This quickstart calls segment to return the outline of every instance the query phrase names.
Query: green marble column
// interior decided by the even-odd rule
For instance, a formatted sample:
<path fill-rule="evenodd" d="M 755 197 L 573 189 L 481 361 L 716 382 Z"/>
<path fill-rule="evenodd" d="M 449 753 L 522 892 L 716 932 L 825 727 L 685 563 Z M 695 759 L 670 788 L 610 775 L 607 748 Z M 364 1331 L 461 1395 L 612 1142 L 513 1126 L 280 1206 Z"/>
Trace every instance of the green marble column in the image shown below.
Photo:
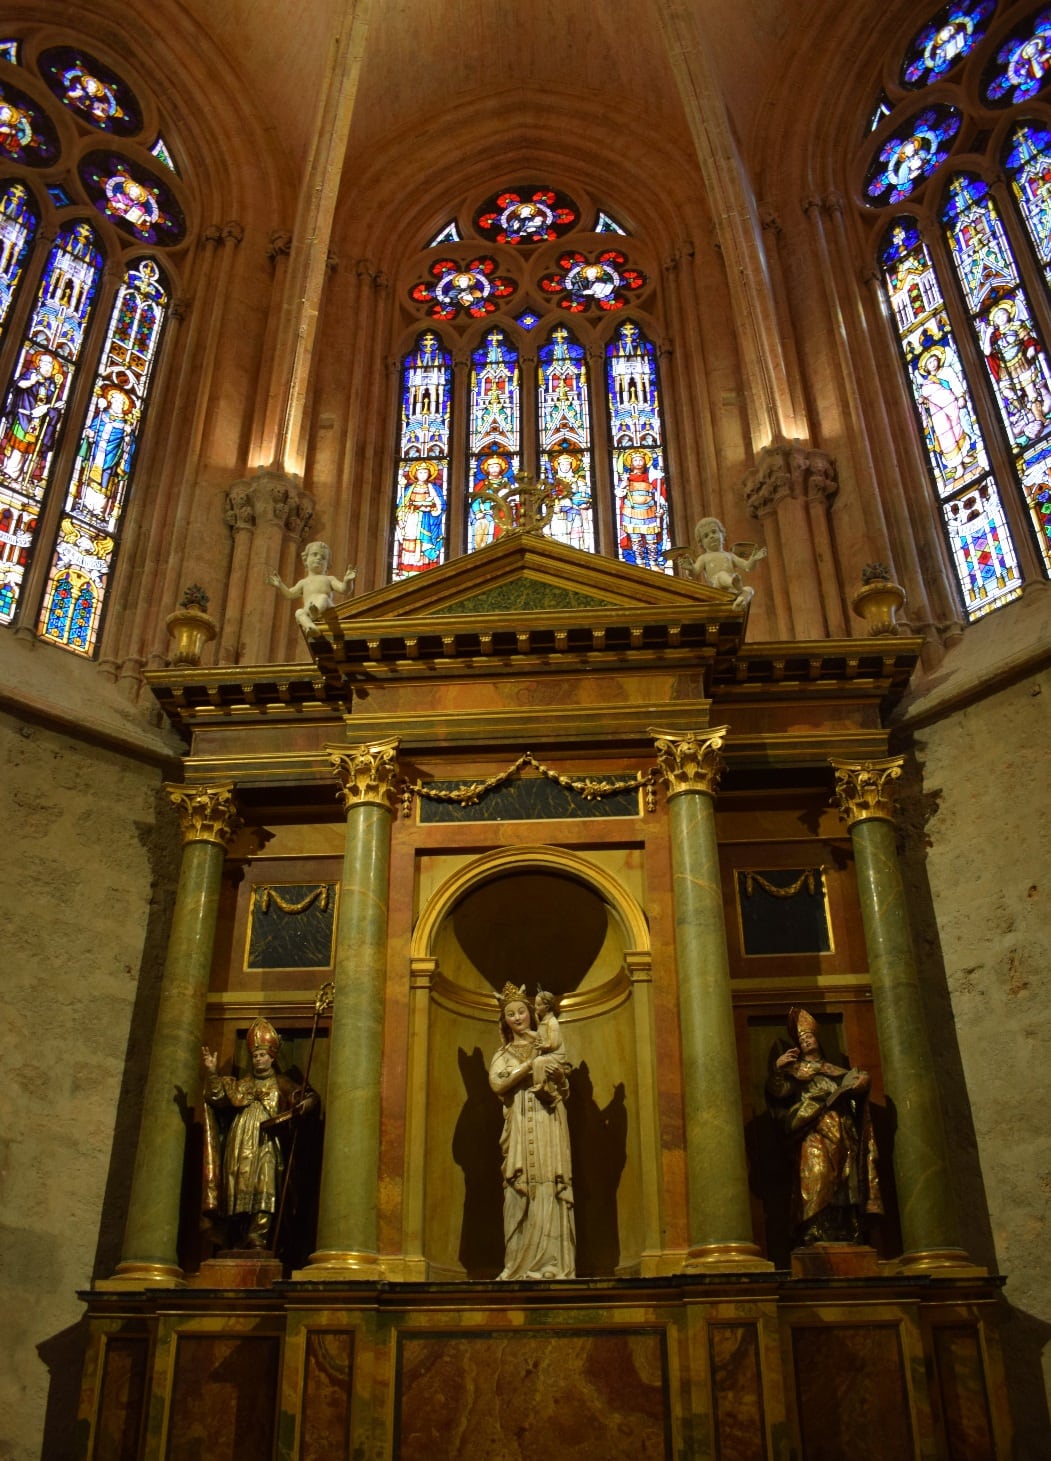
<path fill-rule="evenodd" d="M 894 1169 L 905 1252 L 900 1266 L 919 1271 L 963 1268 L 974 1271 L 961 1247 L 950 1179 L 947 1144 L 908 917 L 903 877 L 897 853 L 891 783 L 900 775 L 902 756 L 855 763 L 833 759 L 838 807 L 849 827 L 854 854 L 881 1056 L 884 1090 L 895 1111 Z"/>
<path fill-rule="evenodd" d="M 681 1029 L 690 1247 L 686 1270 L 765 1270 L 772 1267 L 753 1242 L 748 1180 L 713 799 L 722 767 L 720 752 L 727 728 L 684 734 L 652 730 L 668 795 Z"/>
<path fill-rule="evenodd" d="M 183 1274 L 178 1264 L 177 1241 L 188 1113 L 200 1088 L 201 1037 L 210 978 L 220 890 L 226 847 L 241 824 L 233 802 L 233 786 L 169 786 L 165 787 L 179 815 L 185 841 L 151 1054 L 121 1260 L 112 1279 L 100 1281 L 96 1288 L 133 1288 L 180 1285 Z"/>
<path fill-rule="evenodd" d="M 378 1256 L 378 1220 L 380 1140 L 380 1091 L 387 950 L 390 841 L 395 799 L 397 739 L 351 749 L 329 747 L 330 760 L 341 783 L 341 796 L 348 815 L 336 950 L 335 993 L 325 1111 L 325 1132 L 319 1210 L 317 1250 L 296 1277 L 315 1280 L 329 1276 L 367 1278 L 384 1276 Z"/>

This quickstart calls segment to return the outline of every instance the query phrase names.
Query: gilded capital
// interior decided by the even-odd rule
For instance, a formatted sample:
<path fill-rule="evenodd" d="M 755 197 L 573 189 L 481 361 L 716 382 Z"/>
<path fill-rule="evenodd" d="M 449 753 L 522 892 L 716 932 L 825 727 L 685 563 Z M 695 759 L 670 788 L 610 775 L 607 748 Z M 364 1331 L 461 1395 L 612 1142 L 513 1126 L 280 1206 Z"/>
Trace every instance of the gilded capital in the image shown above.
<path fill-rule="evenodd" d="M 179 817 L 184 844 L 200 841 L 217 843 L 226 849 L 243 824 L 235 804 L 233 785 L 207 786 L 165 783 L 165 789 Z"/>
<path fill-rule="evenodd" d="M 892 784 L 901 774 L 904 757 L 900 756 L 860 762 L 851 762 L 830 758 L 836 781 L 834 802 L 849 827 L 860 821 L 874 819 L 894 821 Z"/>
<path fill-rule="evenodd" d="M 397 751 L 400 743 L 398 737 L 352 748 L 327 747 L 332 770 L 341 782 L 340 797 L 344 807 L 348 812 L 353 806 L 368 804 L 377 805 L 393 813 L 396 807 L 398 774 Z"/>
<path fill-rule="evenodd" d="M 669 798 L 685 792 L 699 792 L 715 797 L 724 763 L 720 753 L 729 727 L 724 726 L 702 732 L 689 732 L 683 733 L 650 728 L 649 733 L 656 743 L 659 771 L 666 783 Z"/>

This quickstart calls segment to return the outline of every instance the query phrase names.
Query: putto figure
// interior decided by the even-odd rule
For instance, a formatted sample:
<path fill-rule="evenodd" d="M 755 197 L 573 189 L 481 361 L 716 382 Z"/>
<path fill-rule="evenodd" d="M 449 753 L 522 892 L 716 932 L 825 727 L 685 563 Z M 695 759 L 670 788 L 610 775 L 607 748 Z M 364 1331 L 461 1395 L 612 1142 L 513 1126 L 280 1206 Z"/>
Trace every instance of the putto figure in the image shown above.
<path fill-rule="evenodd" d="M 817 1021 L 806 1010 L 794 1007 L 789 1011 L 788 1026 L 793 1045 L 779 1056 L 766 1085 L 769 1109 L 794 1144 L 796 1173 L 791 1212 L 795 1243 L 802 1246 L 823 1242 L 863 1243 L 865 1217 L 883 1212 L 876 1163 L 877 1154 L 867 1102 L 870 1083 L 868 1072 L 859 1068 L 844 1069 L 825 1060 L 819 1047 Z"/>
<path fill-rule="evenodd" d="M 501 1142 L 504 1207 L 505 1265 L 500 1280 L 572 1278 L 575 1274 L 575 1234 L 570 1145 L 565 1103 L 569 1093 L 566 1061 L 554 1015 L 548 1012 L 542 1035 L 535 1025 L 532 1005 L 522 987 L 507 983 L 498 997 L 503 1043 L 490 1064 L 489 1084 L 505 1105 Z M 553 1001 L 543 991 L 541 1003 Z"/>
<path fill-rule="evenodd" d="M 278 1132 L 289 1119 L 300 1117 L 317 1108 L 320 1099 L 309 1085 L 298 1086 L 291 1078 L 276 1071 L 275 1060 L 282 1041 L 268 1020 L 259 1016 L 248 1030 L 247 1043 L 252 1066 L 251 1075 L 219 1077 L 216 1052 L 201 1048 L 205 1075 L 205 1211 L 222 1213 L 229 1221 L 228 1248 L 270 1249 L 271 1229 L 279 1206 L 285 1170 L 285 1158 Z M 234 1111 L 223 1140 L 214 1110 Z"/>
<path fill-rule="evenodd" d="M 333 606 L 335 593 L 345 593 L 356 576 L 356 568 L 349 567 L 342 578 L 337 578 L 328 572 L 331 555 L 330 547 L 322 541 L 315 541 L 307 544 L 300 556 L 307 569 L 306 575 L 289 589 L 275 571 L 267 574 L 267 582 L 278 589 L 282 596 L 291 600 L 302 596 L 303 603 L 294 616 L 308 639 L 322 632 L 319 625 L 325 611 Z"/>
<path fill-rule="evenodd" d="M 725 549 L 725 530 L 721 522 L 713 517 L 705 517 L 696 524 L 695 539 L 701 553 L 691 561 L 686 558 L 687 576 L 695 578 L 714 587 L 736 593 L 733 608 L 741 609 L 750 603 L 754 595 L 754 588 L 744 586 L 741 574 L 749 571 L 768 554 L 766 547 L 755 547 L 747 560 Z"/>

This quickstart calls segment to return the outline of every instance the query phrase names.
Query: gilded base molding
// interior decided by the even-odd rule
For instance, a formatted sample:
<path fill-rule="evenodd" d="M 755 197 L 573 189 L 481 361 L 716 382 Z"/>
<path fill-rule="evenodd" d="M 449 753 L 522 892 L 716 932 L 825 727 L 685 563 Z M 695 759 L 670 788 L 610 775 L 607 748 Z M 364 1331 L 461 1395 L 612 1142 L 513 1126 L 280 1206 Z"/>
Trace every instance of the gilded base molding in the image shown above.
<path fill-rule="evenodd" d="M 111 1278 L 94 1280 L 93 1289 L 100 1291 L 116 1291 L 139 1290 L 147 1288 L 183 1288 L 187 1286 L 186 1279 L 182 1269 L 176 1265 L 132 1261 L 120 1262 Z"/>
<path fill-rule="evenodd" d="M 730 1242 L 709 1244 L 690 1248 L 680 1271 L 688 1273 L 701 1272 L 773 1272 L 774 1264 L 763 1256 L 755 1244 Z"/>
<path fill-rule="evenodd" d="M 906 1253 L 887 1267 L 893 1272 L 907 1275 L 916 1274 L 928 1274 L 938 1277 L 975 1277 L 986 1276 L 989 1271 L 987 1267 L 975 1264 L 962 1248 L 936 1248 Z"/>
<path fill-rule="evenodd" d="M 311 1255 L 306 1268 L 292 1271 L 292 1282 L 319 1282 L 353 1280 L 385 1280 L 388 1276 L 382 1262 L 377 1254 L 350 1250 L 322 1250 Z"/>

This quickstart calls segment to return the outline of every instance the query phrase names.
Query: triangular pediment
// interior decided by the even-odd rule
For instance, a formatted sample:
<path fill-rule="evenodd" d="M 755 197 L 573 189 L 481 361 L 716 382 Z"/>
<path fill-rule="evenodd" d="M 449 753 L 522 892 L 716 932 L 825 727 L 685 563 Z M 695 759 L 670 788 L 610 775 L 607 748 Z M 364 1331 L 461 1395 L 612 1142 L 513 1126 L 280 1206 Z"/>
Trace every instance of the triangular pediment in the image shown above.
<path fill-rule="evenodd" d="M 342 632 L 352 633 L 363 620 L 416 620 L 428 616 L 508 615 L 519 619 L 523 614 L 610 609 L 663 609 L 680 615 L 687 611 L 722 610 L 737 618 L 730 594 L 680 578 L 624 564 L 612 558 L 567 547 L 535 532 L 512 532 L 486 548 L 430 570 L 416 578 L 403 580 L 338 605 L 334 614 Z"/>

